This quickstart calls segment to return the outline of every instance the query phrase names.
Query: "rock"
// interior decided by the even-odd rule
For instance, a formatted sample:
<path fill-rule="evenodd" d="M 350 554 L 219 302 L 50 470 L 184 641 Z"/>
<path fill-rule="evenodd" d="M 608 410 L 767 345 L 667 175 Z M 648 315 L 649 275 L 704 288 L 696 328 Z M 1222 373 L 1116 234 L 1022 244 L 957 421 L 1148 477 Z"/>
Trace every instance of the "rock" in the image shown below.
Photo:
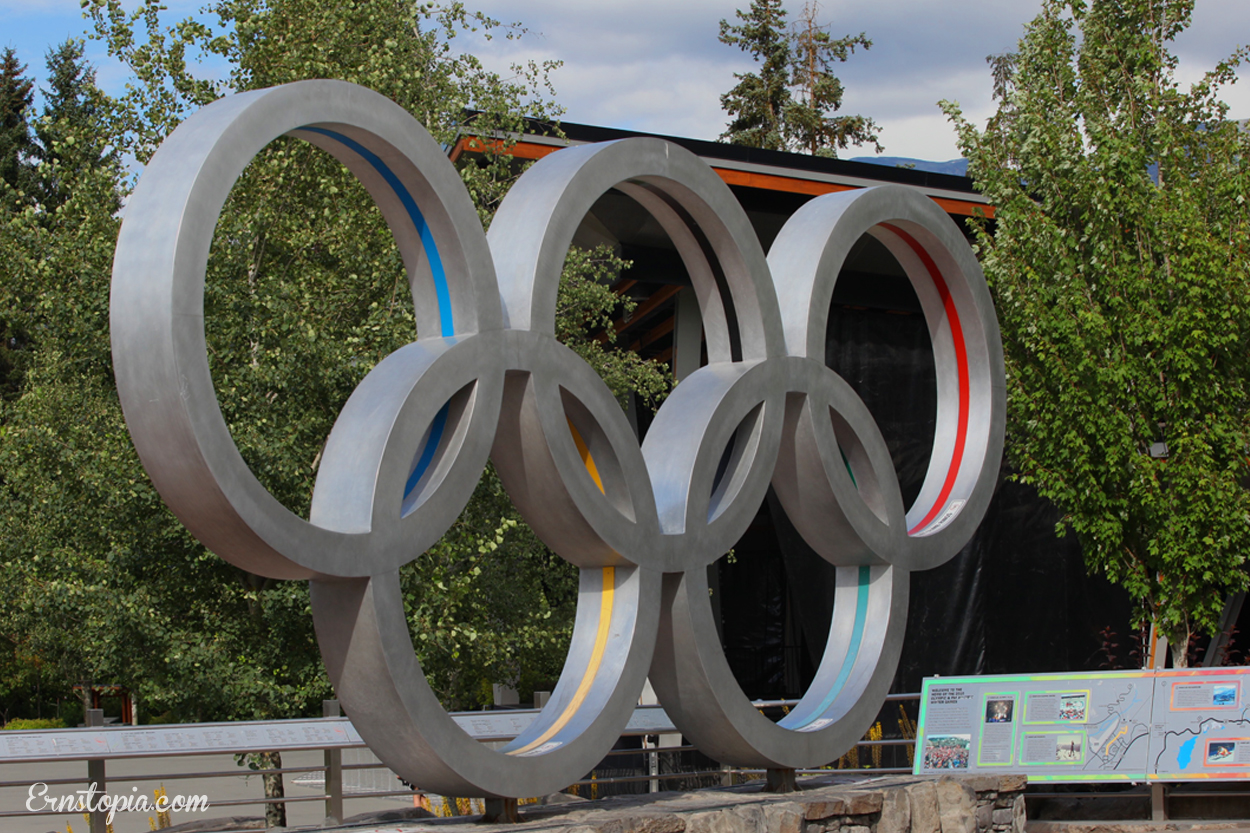
<path fill-rule="evenodd" d="M 1023 794 L 1017 794 L 1012 808 L 1013 814 L 1012 827 L 1013 833 L 1025 833 L 1026 827 L 1026 808 L 1025 799 Z"/>
<path fill-rule="evenodd" d="M 599 833 L 683 833 L 687 828 L 687 823 L 681 816 L 674 814 L 650 814 L 624 817 L 607 821 L 598 826 Z M 722 829 L 707 833 L 754 833 L 749 831 Z"/>
<path fill-rule="evenodd" d="M 992 822 L 992 814 L 995 812 L 993 806 L 989 804 L 982 804 L 976 808 L 975 814 L 976 828 L 979 833 L 983 833 L 991 828 Z"/>
<path fill-rule="evenodd" d="M 912 833 L 941 833 L 940 811 L 936 786 L 931 780 L 910 785 L 906 789 L 910 806 L 911 828 Z"/>
<path fill-rule="evenodd" d="M 1000 777 L 996 775 L 975 775 L 962 778 L 963 783 L 967 784 L 975 791 L 979 793 L 986 792 L 997 792 L 1000 788 Z"/>
<path fill-rule="evenodd" d="M 911 829 L 911 809 L 907 793 L 901 789 L 893 789 L 884 794 L 876 833 L 909 833 Z"/>
<path fill-rule="evenodd" d="M 831 818 L 835 816 L 856 815 L 867 815 L 881 811 L 883 799 L 882 793 L 878 791 L 871 792 L 848 792 L 843 795 L 815 801 L 804 802 L 805 818 L 810 821 L 814 821 Z"/>
<path fill-rule="evenodd" d="M 998 809 L 993 811 L 993 823 L 999 825 L 1011 825 L 1014 821 L 1014 813 L 1012 809 L 1008 808 Z"/>
<path fill-rule="evenodd" d="M 849 815 L 865 815 L 880 812 L 883 805 L 883 794 L 877 790 L 873 792 L 854 792 L 846 794 L 847 808 L 845 813 Z"/>
<path fill-rule="evenodd" d="M 951 778 L 941 778 L 936 786 L 939 809 L 941 833 L 976 833 L 975 812 L 976 801 L 975 794 L 970 787 L 958 780 Z"/>
<path fill-rule="evenodd" d="M 731 810 L 719 810 L 692 814 L 686 819 L 685 833 L 755 833 L 755 830 L 748 830 L 742 819 Z"/>
<path fill-rule="evenodd" d="M 342 825 L 353 825 L 369 823 L 383 824 L 388 822 L 430 818 L 434 818 L 435 814 L 424 808 L 418 807 L 409 807 L 390 810 L 374 811 L 354 815 L 343 820 Z M 219 828 L 210 828 L 216 830 Z"/>
<path fill-rule="evenodd" d="M 796 803 L 788 802 L 787 803 L 766 805 L 762 808 L 763 820 L 763 825 L 761 829 L 767 833 L 804 833 L 804 810 L 802 806 Z"/>
<path fill-rule="evenodd" d="M 998 776 L 999 782 L 998 792 L 1023 792 L 1027 784 L 1027 775 L 1016 773 Z"/>
<path fill-rule="evenodd" d="M 832 798 L 827 800 L 807 802 L 804 805 L 804 818 L 809 821 L 817 821 L 844 814 L 845 802 L 839 798 Z"/>
<path fill-rule="evenodd" d="M 231 831 L 264 830 L 266 826 L 264 817 L 250 817 L 237 816 L 212 819 L 201 819 L 182 823 L 164 829 L 173 833 L 200 833 L 204 831 Z"/>
<path fill-rule="evenodd" d="M 852 825 L 841 828 L 841 833 L 871 833 L 870 827 L 861 825 Z"/>

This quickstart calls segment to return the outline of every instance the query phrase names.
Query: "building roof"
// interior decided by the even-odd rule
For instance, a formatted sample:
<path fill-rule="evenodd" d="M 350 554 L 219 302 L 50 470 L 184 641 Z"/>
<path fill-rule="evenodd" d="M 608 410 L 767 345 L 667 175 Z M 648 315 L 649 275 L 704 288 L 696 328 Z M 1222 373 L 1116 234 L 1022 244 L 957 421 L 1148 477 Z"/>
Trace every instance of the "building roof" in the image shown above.
<path fill-rule="evenodd" d="M 970 178 L 921 170 L 733 145 L 724 143 L 566 122 L 561 122 L 558 127 L 531 120 L 529 129 L 506 152 L 519 159 L 539 159 L 563 147 L 635 137 L 655 137 L 682 146 L 704 159 L 728 185 L 762 190 L 810 196 L 888 183 L 894 183 L 920 189 L 951 215 L 972 216 L 982 213 L 993 218 L 993 207 L 976 191 Z M 467 132 L 451 150 L 452 160 L 481 146 L 482 139 Z"/>

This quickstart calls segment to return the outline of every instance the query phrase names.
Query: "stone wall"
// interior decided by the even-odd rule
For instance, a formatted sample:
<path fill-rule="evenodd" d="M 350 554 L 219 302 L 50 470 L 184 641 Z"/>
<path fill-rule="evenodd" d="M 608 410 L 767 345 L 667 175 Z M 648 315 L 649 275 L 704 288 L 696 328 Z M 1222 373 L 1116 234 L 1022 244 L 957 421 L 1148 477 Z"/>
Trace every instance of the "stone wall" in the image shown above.
<path fill-rule="evenodd" d="M 660 793 L 648 796 L 625 796 L 599 800 L 522 806 L 522 825 L 474 825 L 475 833 L 527 833 L 545 831 L 556 833 L 1024 833 L 1025 814 L 1024 797 L 1025 777 L 1004 775 L 930 778 L 902 777 L 850 781 L 833 776 L 801 780 L 799 793 L 765 794 L 757 783 L 685 793 Z M 400 829 L 416 833 L 447 833 L 446 819 L 439 825 L 411 820 Z"/>

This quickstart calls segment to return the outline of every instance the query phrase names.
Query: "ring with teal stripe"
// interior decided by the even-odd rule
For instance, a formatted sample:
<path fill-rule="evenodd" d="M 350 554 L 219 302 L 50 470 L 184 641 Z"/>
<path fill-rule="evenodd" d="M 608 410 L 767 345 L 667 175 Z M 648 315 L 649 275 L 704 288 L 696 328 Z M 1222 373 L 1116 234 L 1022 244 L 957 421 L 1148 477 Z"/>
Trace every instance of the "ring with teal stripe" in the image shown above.
<path fill-rule="evenodd" d="M 852 630 L 840 671 L 818 706 L 810 713 L 805 710 L 801 713 L 795 714 L 797 725 L 789 723 L 788 718 L 780 721 L 779 725 L 789 729 L 800 731 L 814 723 L 831 707 L 844 688 L 852 672 L 861 648 L 866 625 L 871 583 L 871 566 L 859 566 L 858 571 L 858 581 L 856 595 L 856 607 Z"/>

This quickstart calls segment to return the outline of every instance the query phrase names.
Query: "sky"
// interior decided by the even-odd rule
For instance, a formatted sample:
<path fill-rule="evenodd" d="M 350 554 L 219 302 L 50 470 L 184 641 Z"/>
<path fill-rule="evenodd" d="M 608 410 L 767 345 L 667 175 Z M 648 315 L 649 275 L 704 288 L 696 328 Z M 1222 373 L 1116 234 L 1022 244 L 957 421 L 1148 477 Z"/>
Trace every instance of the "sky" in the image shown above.
<path fill-rule="evenodd" d="M 726 125 L 718 97 L 735 84 L 734 73 L 753 71 L 749 56 L 718 41 L 718 23 L 749 0 L 479 0 L 467 4 L 504 21 L 521 23 L 529 32 L 519 40 L 478 41 L 473 48 L 490 68 L 506 72 L 513 61 L 563 60 L 551 77 L 567 121 L 703 139 L 716 139 Z M 958 157 L 954 132 L 936 104 L 941 98 L 957 101 L 971 120 L 981 123 L 993 110 L 986 56 L 1012 50 L 1040 0 L 822 0 L 817 17 L 836 35 L 865 33 L 874 43 L 868 52 L 858 52 L 837 72 L 846 89 L 842 112 L 870 116 L 880 125 L 885 154 L 941 161 Z M 0 0 L 0 47 L 12 46 L 37 80 L 43 80 L 43 57 L 50 46 L 85 31 L 78 0 Z M 1181 82 L 1191 82 L 1243 43 L 1250 43 L 1250 2 L 1246 0 L 1197 0 L 1193 24 L 1175 43 Z M 99 43 L 88 42 L 87 55 L 97 66 L 99 84 L 111 94 L 122 91 L 125 69 L 109 60 Z M 1243 69 L 1242 80 L 1223 94 L 1236 118 L 1250 118 L 1250 78 Z M 203 2 L 167 1 L 172 13 L 180 16 L 195 11 Z M 801 10 L 801 0 L 788 0 L 791 19 Z M 871 155 L 872 147 L 843 152 L 842 156 Z M 221 67 L 207 67 L 206 74 L 221 74 Z"/>

